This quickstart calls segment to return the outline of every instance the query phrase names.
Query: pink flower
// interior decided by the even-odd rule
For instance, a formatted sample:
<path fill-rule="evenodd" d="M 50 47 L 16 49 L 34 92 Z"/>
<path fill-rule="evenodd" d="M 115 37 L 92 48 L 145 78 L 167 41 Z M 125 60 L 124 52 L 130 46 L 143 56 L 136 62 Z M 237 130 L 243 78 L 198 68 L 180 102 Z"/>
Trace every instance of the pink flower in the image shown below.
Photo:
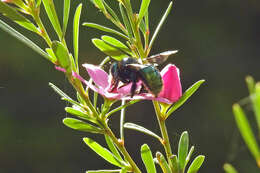
<path fill-rule="evenodd" d="M 100 67 L 89 64 L 83 64 L 92 80 L 94 81 L 95 85 L 81 78 L 82 81 L 91 89 L 109 99 L 124 99 L 128 100 L 141 99 L 155 100 L 169 104 L 171 104 L 177 101 L 182 95 L 182 89 L 180 81 L 179 73 L 179 69 L 174 65 L 170 64 L 165 67 L 161 72 L 161 74 L 163 82 L 163 88 L 158 97 L 154 97 L 152 94 L 148 93 L 143 93 L 134 95 L 131 99 L 130 94 L 130 90 L 132 83 L 129 84 L 112 92 L 110 92 L 109 87 L 110 89 L 110 84 L 109 75 L 103 70 Z M 141 87 L 141 82 L 139 82 L 138 87 Z M 78 77 L 74 75 L 74 76 L 78 78 Z"/>

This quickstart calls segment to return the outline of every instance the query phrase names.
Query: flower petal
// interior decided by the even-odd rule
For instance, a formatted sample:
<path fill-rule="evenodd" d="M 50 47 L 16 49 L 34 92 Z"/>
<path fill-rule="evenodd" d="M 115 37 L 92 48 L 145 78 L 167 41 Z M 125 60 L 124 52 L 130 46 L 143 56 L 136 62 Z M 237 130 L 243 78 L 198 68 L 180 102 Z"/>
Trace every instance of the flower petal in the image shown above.
<path fill-rule="evenodd" d="M 182 95 L 182 89 L 179 74 L 179 70 L 176 66 L 172 64 L 168 64 L 161 72 L 161 74 L 163 81 L 163 88 L 159 96 L 160 97 L 170 100 L 172 103 L 177 101 Z"/>
<path fill-rule="evenodd" d="M 83 64 L 83 67 L 85 67 L 90 77 L 92 78 L 96 85 L 104 89 L 108 87 L 109 85 L 109 79 L 108 75 L 104 70 L 97 66 L 89 64 Z"/>

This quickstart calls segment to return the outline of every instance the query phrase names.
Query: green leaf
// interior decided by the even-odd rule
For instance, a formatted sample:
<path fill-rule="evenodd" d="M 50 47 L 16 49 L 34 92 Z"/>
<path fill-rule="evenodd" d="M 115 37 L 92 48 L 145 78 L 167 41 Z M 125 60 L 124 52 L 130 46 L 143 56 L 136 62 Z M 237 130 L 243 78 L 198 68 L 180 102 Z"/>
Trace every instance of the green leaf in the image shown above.
<path fill-rule="evenodd" d="M 151 131 L 139 125 L 132 123 L 125 123 L 124 126 L 124 128 L 135 130 L 151 136 L 156 138 L 160 141 L 162 140 L 161 137 L 158 136 L 158 135 Z"/>
<path fill-rule="evenodd" d="M 97 24 L 93 23 L 83 23 L 83 26 L 85 26 L 93 28 L 106 32 L 115 34 L 127 40 L 129 40 L 129 38 L 125 35 L 113 29 Z"/>
<path fill-rule="evenodd" d="M 171 170 L 164 156 L 159 152 L 157 152 L 156 155 L 156 157 L 162 170 L 163 170 L 163 173 L 171 173 Z"/>
<path fill-rule="evenodd" d="M 172 172 L 174 173 L 178 173 L 179 172 L 179 168 L 178 159 L 176 155 L 172 155 L 170 158 L 171 164 L 172 162 L 173 170 Z"/>
<path fill-rule="evenodd" d="M 260 82 L 257 82 L 256 86 L 255 84 L 255 94 L 251 97 L 253 105 L 255 116 L 258 127 L 258 133 L 260 133 Z"/>
<path fill-rule="evenodd" d="M 55 8 L 55 6 L 53 2 L 53 0 L 42 0 L 43 3 L 47 14 L 50 21 L 54 29 L 59 37 L 60 38 L 62 38 L 63 34 L 60 24 Z"/>
<path fill-rule="evenodd" d="M 225 163 L 223 167 L 226 173 L 239 173 L 237 171 L 231 164 Z"/>
<path fill-rule="evenodd" d="M 38 33 L 39 33 L 39 31 L 35 25 L 29 20 L 27 19 L 19 13 L 16 10 L 5 3 L 1 1 L 0 2 L 0 13 L 7 17 L 21 26 L 33 32 Z"/>
<path fill-rule="evenodd" d="M 73 115 L 83 119 L 86 120 L 90 121 L 91 122 L 96 124 L 98 123 L 97 120 L 91 117 L 85 112 L 81 111 L 80 109 L 76 109 L 71 107 L 67 107 L 66 106 L 65 111 Z"/>
<path fill-rule="evenodd" d="M 193 155 L 194 150 L 194 146 L 193 145 L 190 149 L 190 150 L 186 158 L 185 165 L 186 166 L 190 160 L 192 153 Z"/>
<path fill-rule="evenodd" d="M 132 53 L 130 49 L 124 44 L 118 40 L 110 36 L 107 36 L 105 35 L 101 37 L 103 41 L 104 41 L 112 46 L 113 46 L 121 50 L 130 55 L 132 55 Z"/>
<path fill-rule="evenodd" d="M 87 173 L 118 173 L 122 170 L 118 169 L 116 170 L 91 170 L 85 172 Z"/>
<path fill-rule="evenodd" d="M 128 171 L 128 169 L 126 168 L 122 168 L 120 172 L 121 173 L 127 173 Z"/>
<path fill-rule="evenodd" d="M 109 136 L 105 135 L 105 139 L 108 146 L 110 150 L 111 152 L 112 150 L 112 152 L 119 160 L 123 162 L 123 160 L 119 152 L 118 151 L 118 150 Z"/>
<path fill-rule="evenodd" d="M 103 134 L 104 132 L 105 131 L 101 129 L 92 125 L 88 124 L 87 123 L 77 119 L 71 118 L 65 118 L 64 117 L 63 122 L 66 126 L 75 130 L 86 132 L 94 133 L 98 133 Z"/>
<path fill-rule="evenodd" d="M 71 62 L 69 53 L 67 49 L 61 42 L 57 41 L 53 41 L 51 46 L 53 51 L 55 55 L 58 60 L 58 62 L 60 66 L 61 67 L 65 69 L 66 69 L 67 72 L 71 72 Z"/>
<path fill-rule="evenodd" d="M 238 128 L 245 142 L 251 153 L 258 162 L 260 159 L 260 154 L 259 147 L 256 141 L 255 137 L 248 121 L 245 115 L 243 110 L 242 109 L 238 104 L 234 104 L 233 107 L 233 111 Z"/>
<path fill-rule="evenodd" d="M 252 76 L 247 76 L 246 79 L 247 86 L 249 91 L 250 95 L 255 93 L 255 82 Z"/>
<path fill-rule="evenodd" d="M 120 20 L 117 15 L 113 10 L 114 9 L 110 8 L 110 7 L 104 0 L 103 3 L 106 9 L 116 22 L 120 22 Z"/>
<path fill-rule="evenodd" d="M 57 63 L 57 59 L 52 49 L 50 48 L 46 48 L 45 50 L 49 55 L 51 59 L 51 60 L 55 65 Z"/>
<path fill-rule="evenodd" d="M 75 59 L 77 72 L 79 72 L 78 61 L 79 41 L 79 25 L 81 12 L 82 8 L 82 4 L 79 4 L 76 10 L 74 17 L 73 34 L 74 38 L 73 36 L 74 53 L 74 55 Z"/>
<path fill-rule="evenodd" d="M 158 25 L 157 26 L 155 31 L 153 35 L 149 44 L 149 50 L 151 49 L 154 42 L 157 37 L 160 30 L 166 19 L 172 8 L 172 2 L 170 2 L 170 5 L 169 3 L 168 7 L 165 12 Z"/>
<path fill-rule="evenodd" d="M 107 13 L 106 9 L 104 5 L 103 0 L 91 0 L 91 1 L 96 7 L 96 8 L 100 9 L 103 13 Z"/>
<path fill-rule="evenodd" d="M 183 132 L 181 136 L 179 141 L 178 152 L 178 156 L 179 168 L 182 173 L 185 168 L 186 158 L 188 153 L 189 139 L 188 132 L 186 131 L 184 132 Z"/>
<path fill-rule="evenodd" d="M 6 1 L 8 2 L 4 1 L 2 1 L 6 3 L 10 3 L 14 4 L 20 8 L 24 10 L 27 10 L 28 8 L 23 1 L 24 0 L 14 0 L 10 1 Z"/>
<path fill-rule="evenodd" d="M 140 23 L 147 12 L 149 7 L 150 1 L 151 0 L 142 0 L 142 2 L 138 16 L 138 19 L 137 24 L 139 24 Z"/>
<path fill-rule="evenodd" d="M 147 172 L 148 173 L 156 173 L 156 169 L 155 166 L 153 159 L 152 153 L 148 145 L 147 144 L 143 144 L 145 145 L 142 145 L 141 150 L 141 154 L 142 160 L 145 165 Z"/>
<path fill-rule="evenodd" d="M 2 29 L 9 34 L 14 37 L 18 40 L 20 41 L 39 54 L 45 58 L 50 61 L 52 61 L 52 58 L 38 46 L 29 39 L 28 38 L 24 36 L 20 33 L 7 24 L 1 20 L 0 21 L 0 28 Z"/>
<path fill-rule="evenodd" d="M 103 52 L 109 56 L 110 56 L 114 59 L 118 61 L 122 60 L 124 58 L 129 56 L 123 53 L 123 52 L 116 48 L 108 44 L 102 40 L 98 39 L 92 39 L 93 44 L 99 49 Z"/>
<path fill-rule="evenodd" d="M 190 166 L 187 172 L 188 173 L 197 173 L 200 168 L 202 165 L 204 161 L 205 157 L 206 156 L 200 155 L 196 157 Z"/>
<path fill-rule="evenodd" d="M 36 0 L 36 6 L 37 8 L 40 7 L 42 0 Z"/>
<path fill-rule="evenodd" d="M 49 86 L 58 94 L 63 98 L 67 99 L 72 100 L 75 102 L 77 101 L 75 101 L 66 94 L 60 89 L 58 87 L 51 83 L 49 83 Z"/>
<path fill-rule="evenodd" d="M 118 161 L 114 155 L 105 148 L 103 147 L 93 140 L 89 138 L 85 137 L 84 139 L 83 137 L 84 142 L 94 151 L 100 156 L 110 163 L 116 166 L 121 167 L 124 165 Z"/>
<path fill-rule="evenodd" d="M 68 102 L 72 104 L 72 105 L 76 105 L 80 107 L 82 106 L 82 105 L 74 100 L 67 98 L 63 97 L 60 99 Z"/>
<path fill-rule="evenodd" d="M 123 21 L 125 26 L 127 30 L 127 33 L 130 38 L 133 38 L 133 35 L 131 27 L 128 16 L 127 15 L 122 4 L 123 3 L 119 3 L 119 6 Z"/>
<path fill-rule="evenodd" d="M 175 103 L 173 105 L 168 111 L 166 117 L 167 117 L 181 106 L 187 101 L 189 97 L 191 97 L 200 86 L 201 84 L 205 82 L 205 80 L 201 80 L 199 81 L 194 84 L 189 88 L 188 88 L 179 100 Z"/>
<path fill-rule="evenodd" d="M 140 23 L 140 29 L 144 37 L 145 37 L 146 33 L 146 28 L 144 20 L 143 19 Z"/>
<path fill-rule="evenodd" d="M 62 97 L 70 99 L 72 99 L 60 89 L 55 85 L 51 83 L 49 83 L 49 86 L 58 94 Z"/>
<path fill-rule="evenodd" d="M 63 15 L 63 36 L 64 38 L 66 33 L 68 21 L 69 20 L 70 6 L 70 0 L 64 0 Z"/>

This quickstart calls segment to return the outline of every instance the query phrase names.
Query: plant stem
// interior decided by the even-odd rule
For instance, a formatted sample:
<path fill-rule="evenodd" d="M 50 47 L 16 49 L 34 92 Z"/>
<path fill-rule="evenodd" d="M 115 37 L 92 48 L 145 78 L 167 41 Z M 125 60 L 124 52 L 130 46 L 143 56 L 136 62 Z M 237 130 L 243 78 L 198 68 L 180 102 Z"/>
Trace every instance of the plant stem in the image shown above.
<path fill-rule="evenodd" d="M 100 122 L 101 122 L 107 134 L 113 141 L 116 145 L 120 151 L 124 156 L 127 161 L 128 161 L 132 168 L 132 171 L 135 173 L 141 173 L 140 169 L 137 166 L 127 151 L 124 145 L 124 141 L 121 140 L 120 143 L 112 131 L 108 126 L 106 122 L 100 117 L 99 116 L 95 108 L 90 101 L 88 95 L 85 91 L 81 83 L 81 82 L 76 79 L 72 79 L 71 77 L 67 75 L 68 78 L 70 82 L 77 91 L 85 101 L 88 108 L 99 121 Z"/>
<path fill-rule="evenodd" d="M 124 141 L 118 141 L 118 140 L 114 134 L 111 130 L 106 123 L 104 125 L 103 123 L 106 132 L 109 137 L 113 140 L 114 144 L 116 144 L 116 145 L 120 151 L 124 156 L 127 161 L 128 161 L 131 166 L 132 170 L 129 170 L 135 173 L 141 173 L 140 169 L 138 168 L 136 164 L 131 157 L 127 151 L 124 145 Z"/>
<path fill-rule="evenodd" d="M 121 108 L 120 121 L 120 137 L 123 142 L 124 140 L 124 128 L 125 114 L 125 108 L 123 108 L 122 110 Z M 124 106 L 125 104 L 125 100 L 122 100 L 122 102 L 121 106 Z"/>
<path fill-rule="evenodd" d="M 156 113 L 157 118 L 163 140 L 162 139 L 162 144 L 163 146 L 167 157 L 168 163 L 171 169 L 173 170 L 173 166 L 171 161 L 170 158 L 173 155 L 172 152 L 170 143 L 167 130 L 166 126 L 165 121 L 166 120 L 161 113 L 159 103 L 157 101 L 153 101 L 154 108 Z"/>
<path fill-rule="evenodd" d="M 33 17 L 40 30 L 39 34 L 41 35 L 39 36 L 42 36 L 50 48 L 52 44 L 52 42 L 42 22 L 40 18 L 39 14 L 32 14 Z"/>
<path fill-rule="evenodd" d="M 130 24 L 132 28 L 133 33 L 135 37 L 135 41 L 134 42 L 138 50 L 140 58 L 144 58 L 146 57 L 142 43 L 142 42 L 138 26 L 137 26 L 135 18 L 134 19 L 135 15 L 133 13 L 130 1 L 129 0 L 125 0 L 124 4 L 129 18 Z"/>

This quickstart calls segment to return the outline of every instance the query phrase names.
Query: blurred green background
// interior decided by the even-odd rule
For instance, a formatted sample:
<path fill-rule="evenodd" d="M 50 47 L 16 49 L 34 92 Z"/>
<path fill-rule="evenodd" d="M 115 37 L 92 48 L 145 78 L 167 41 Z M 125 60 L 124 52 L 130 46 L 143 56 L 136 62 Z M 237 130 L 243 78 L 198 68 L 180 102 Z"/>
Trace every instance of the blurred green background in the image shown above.
<path fill-rule="evenodd" d="M 222 168 L 225 162 L 230 162 L 241 172 L 254 173 L 259 172 L 253 159 L 249 154 L 242 140 L 235 124 L 231 109 L 232 104 L 249 95 L 244 81 L 245 75 L 252 74 L 256 80 L 260 80 L 260 1 L 254 0 L 203 0 L 197 1 L 177 0 L 167 22 L 163 27 L 152 51 L 153 54 L 169 50 L 179 50 L 178 54 L 167 61 L 175 64 L 180 68 L 183 91 L 195 82 L 201 79 L 206 79 L 206 83 L 191 98 L 186 104 L 175 112 L 168 120 L 169 135 L 176 151 L 176 146 L 182 131 L 187 130 L 190 135 L 191 144 L 195 146 L 195 154 L 204 154 L 206 159 L 200 172 L 204 173 L 208 172 L 215 173 L 224 172 Z M 83 144 L 82 138 L 87 135 L 104 144 L 102 136 L 95 136 L 75 131 L 66 127 L 62 123 L 62 118 L 69 116 L 64 112 L 65 103 L 48 87 L 48 82 L 52 82 L 74 97 L 72 90 L 62 73 L 55 70 L 51 64 L 27 47 L 4 32 L 0 30 L 0 173 L 82 173 L 90 169 L 114 168 Z M 127 111 L 126 120 L 140 124 L 159 133 L 151 101 L 144 101 L 131 107 Z M 102 33 L 90 28 L 81 27 L 80 44 L 80 61 L 96 64 L 105 56 L 93 46 L 90 39 L 94 37 L 99 37 Z M 139 149 L 142 143 L 148 143 L 154 152 L 163 149 L 156 140 L 133 131 L 126 130 L 126 143 L 129 151 L 143 169 Z M 109 25 L 101 13 L 97 11 L 89 1 L 84 0 L 81 22 L 95 22 Z M 165 0 L 153 0 L 150 9 L 151 27 L 153 32 L 169 2 Z M 16 28 L 36 42 L 44 47 L 43 42 L 37 37 L 17 26 Z M 110 121 L 114 130 L 118 129 L 119 116 L 113 116 Z M 62 1 L 55 2 L 61 18 L 62 12 Z M 74 13 L 76 5 L 83 1 L 74 1 L 72 1 L 72 13 Z M 250 106 L 245 106 L 248 114 L 253 115 Z M 68 31 L 67 38 L 71 46 L 71 35 Z M 87 77 L 86 73 L 82 68 L 81 75 Z M 72 18 L 70 18 L 69 31 L 71 31 Z M 254 123 L 254 116 L 248 117 Z M 49 21 L 44 22 L 50 26 Z"/>

